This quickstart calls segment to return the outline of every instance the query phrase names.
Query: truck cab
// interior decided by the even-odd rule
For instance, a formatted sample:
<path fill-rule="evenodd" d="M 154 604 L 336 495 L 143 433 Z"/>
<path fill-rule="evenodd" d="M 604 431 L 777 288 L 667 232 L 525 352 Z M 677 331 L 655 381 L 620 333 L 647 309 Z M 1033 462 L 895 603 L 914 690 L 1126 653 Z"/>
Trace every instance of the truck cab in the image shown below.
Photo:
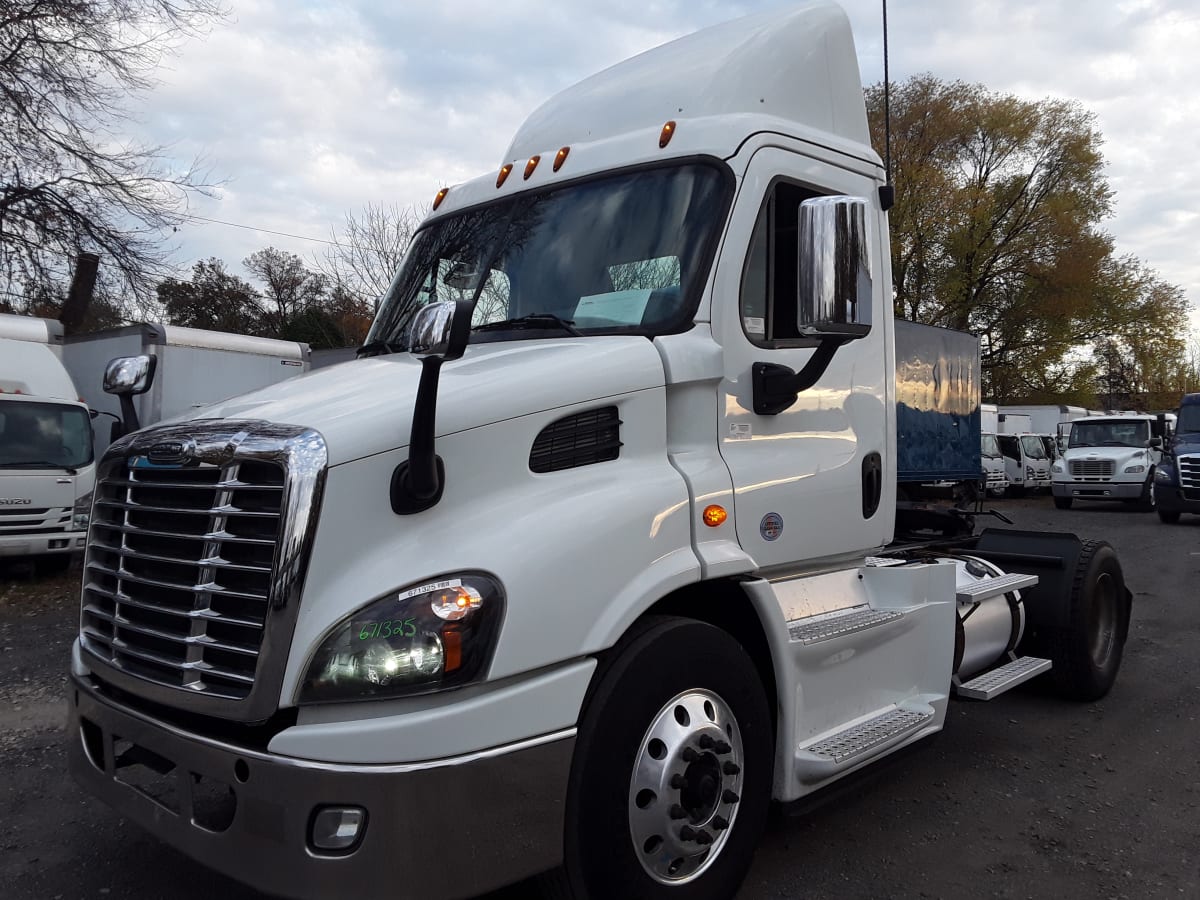
<path fill-rule="evenodd" d="M 1006 459 L 999 442 L 997 434 L 992 433 L 981 433 L 981 456 L 985 477 L 987 494 L 994 496 L 1005 496 L 1009 487 Z"/>
<path fill-rule="evenodd" d="M 88 407 L 81 401 L 58 356 L 63 330 L 57 321 L 0 314 L 0 335 L 14 335 L 0 338 L 0 557 L 30 560 L 42 571 L 62 570 L 84 546 L 95 475 L 91 418 Z"/>
<path fill-rule="evenodd" d="M 1010 492 L 1018 496 L 1030 491 L 1047 488 L 1051 485 L 1050 472 L 1050 461 L 1040 435 L 1022 432 L 1018 433 L 1001 434 L 997 436 L 999 447 L 1005 462 L 1005 470 Z"/>
<path fill-rule="evenodd" d="M 1154 489 L 1159 518 L 1165 523 L 1176 524 L 1183 513 L 1200 514 L 1200 394 L 1189 394 L 1184 396 L 1177 411 L 1173 434 L 1169 438 L 1155 472 Z"/>
<path fill-rule="evenodd" d="M 668 43 L 564 90 L 530 115 L 493 171 L 441 190 L 385 297 L 361 356 L 122 437 L 101 460 L 70 676 L 70 761 L 75 778 L 121 813 L 202 862 L 276 896 L 468 897 L 549 869 L 566 897 L 733 897 L 747 871 L 771 802 L 798 802 L 943 729 L 951 698 L 986 700 L 1043 673 L 1064 697 L 1095 701 L 1109 692 L 1121 663 L 1131 599 L 1112 548 L 1066 535 L 973 531 L 964 511 L 916 512 L 921 538 L 897 544 L 897 375 L 886 213 L 892 195 L 870 137 L 849 20 L 823 1 L 739 20 Z M 168 810 L 144 785 L 165 773 L 175 787 Z M 976 380 L 971 453 L 979 442 Z"/>
<path fill-rule="evenodd" d="M 1142 509 L 1153 510 L 1156 506 L 1156 471 L 1160 462 L 1167 428 L 1165 419 L 1147 414 L 1123 413 L 1118 415 L 1089 417 L 1072 422 L 1066 446 L 1061 458 L 1054 462 L 1052 491 L 1056 508 L 1067 509 L 1077 500 L 1115 500 L 1138 504 Z"/>

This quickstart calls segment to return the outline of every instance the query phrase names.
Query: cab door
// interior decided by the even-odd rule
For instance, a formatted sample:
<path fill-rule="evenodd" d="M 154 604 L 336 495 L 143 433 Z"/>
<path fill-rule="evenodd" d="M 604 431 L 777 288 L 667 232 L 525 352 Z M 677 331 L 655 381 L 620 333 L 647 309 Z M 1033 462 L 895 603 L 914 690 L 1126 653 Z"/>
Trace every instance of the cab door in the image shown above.
<path fill-rule="evenodd" d="M 797 569 L 816 561 L 863 554 L 890 541 L 893 529 L 895 492 L 894 387 L 891 309 L 883 294 L 891 276 L 884 254 L 886 231 L 875 182 L 860 163 L 861 172 L 773 145 L 754 151 L 741 184 L 715 278 L 711 312 L 714 335 L 723 346 L 725 371 L 718 400 L 720 449 L 734 482 L 736 530 L 740 544 L 762 569 Z M 797 296 L 799 282 L 798 225 L 800 203 L 809 198 L 838 194 L 866 198 L 872 292 L 869 333 L 840 347 L 816 383 L 799 393 L 795 402 L 775 415 L 755 414 L 752 370 L 756 363 L 775 363 L 799 372 L 812 358 L 819 342 L 799 335 Z"/>

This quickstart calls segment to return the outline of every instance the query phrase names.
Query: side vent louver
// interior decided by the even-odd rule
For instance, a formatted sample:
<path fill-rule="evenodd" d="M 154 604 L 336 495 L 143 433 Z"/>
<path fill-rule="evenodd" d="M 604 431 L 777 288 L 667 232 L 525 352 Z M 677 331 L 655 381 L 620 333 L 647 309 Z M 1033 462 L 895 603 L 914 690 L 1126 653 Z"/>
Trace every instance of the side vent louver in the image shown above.
<path fill-rule="evenodd" d="M 535 439 L 530 453 L 529 466 L 534 473 L 548 473 L 617 459 L 620 451 L 620 422 L 617 406 L 609 406 L 572 415 L 558 420 L 545 427 Z"/>

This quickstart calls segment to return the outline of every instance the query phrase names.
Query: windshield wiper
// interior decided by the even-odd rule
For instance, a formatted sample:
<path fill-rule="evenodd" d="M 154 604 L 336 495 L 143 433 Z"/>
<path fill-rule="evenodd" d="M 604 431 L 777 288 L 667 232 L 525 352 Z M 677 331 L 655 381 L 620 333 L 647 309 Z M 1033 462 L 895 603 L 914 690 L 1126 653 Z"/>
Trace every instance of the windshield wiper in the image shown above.
<path fill-rule="evenodd" d="M 365 344 L 356 349 L 355 353 L 356 358 L 360 358 L 402 352 L 405 348 L 398 343 L 384 340 L 377 340 Z"/>
<path fill-rule="evenodd" d="M 557 328 L 573 336 L 583 336 L 574 326 L 574 321 L 565 319 L 551 313 L 535 313 L 524 316 L 489 323 L 472 328 L 472 331 L 513 330 L 544 328 Z"/>
<path fill-rule="evenodd" d="M 63 469 L 69 474 L 77 474 L 76 468 L 70 465 L 47 461 L 29 461 L 25 462 L 18 462 L 0 463 L 0 468 L 56 469 Z"/>

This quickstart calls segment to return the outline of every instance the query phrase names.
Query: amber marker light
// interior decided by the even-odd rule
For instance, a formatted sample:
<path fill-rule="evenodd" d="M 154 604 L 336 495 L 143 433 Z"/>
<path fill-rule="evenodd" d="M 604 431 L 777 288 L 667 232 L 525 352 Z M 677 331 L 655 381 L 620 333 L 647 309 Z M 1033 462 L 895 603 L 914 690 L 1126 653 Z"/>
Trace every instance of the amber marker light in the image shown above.
<path fill-rule="evenodd" d="M 500 169 L 496 183 L 496 187 L 499 188 L 502 186 L 513 169 L 513 165 L 511 164 L 506 164 Z"/>
<path fill-rule="evenodd" d="M 436 211 L 447 195 L 450 188 L 442 188 L 437 194 L 433 203 L 432 209 Z"/>
<path fill-rule="evenodd" d="M 540 161 L 540 155 L 535 155 L 529 159 L 526 165 L 523 176 L 525 180 L 529 180 Z"/>
<path fill-rule="evenodd" d="M 672 138 L 676 128 L 676 124 L 673 120 L 665 123 L 661 132 L 659 144 L 660 148 L 665 148 Z"/>
<path fill-rule="evenodd" d="M 570 151 L 570 146 L 563 146 L 557 153 L 552 168 L 553 172 L 558 172 L 564 163 Z"/>
<path fill-rule="evenodd" d="M 722 506 L 716 505 L 709 505 L 704 510 L 702 516 L 705 525 L 712 527 L 718 527 L 724 523 L 727 519 L 728 515 L 727 511 Z"/>

